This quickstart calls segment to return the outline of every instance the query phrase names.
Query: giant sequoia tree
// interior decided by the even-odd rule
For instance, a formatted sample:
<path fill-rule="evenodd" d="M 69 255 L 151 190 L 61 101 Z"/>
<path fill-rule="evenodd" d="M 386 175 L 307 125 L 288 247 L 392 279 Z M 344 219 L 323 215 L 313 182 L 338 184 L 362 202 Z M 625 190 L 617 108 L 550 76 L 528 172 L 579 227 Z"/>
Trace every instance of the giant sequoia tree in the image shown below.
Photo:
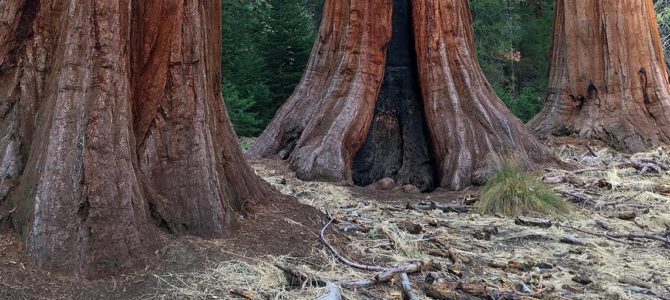
<path fill-rule="evenodd" d="M 28 251 L 40 266 L 90 275 L 95 275 L 141 262 L 155 245 L 161 232 L 211 237 L 220 236 L 234 228 L 248 200 L 260 201 L 274 194 L 245 163 L 220 96 L 220 1 L 112 1 L 2 0 L 0 4 L 0 199 L 0 228 L 12 228 L 25 239 Z"/>
<path fill-rule="evenodd" d="M 513 156 L 530 164 L 551 160 L 552 156 L 532 137 L 496 96 L 481 71 L 476 59 L 468 0 L 327 0 L 319 35 L 302 81 L 249 152 L 251 157 L 276 157 L 288 160 L 300 178 L 311 180 L 345 181 L 365 185 L 385 177 L 391 177 L 401 184 L 413 184 L 425 191 L 439 186 L 460 189 L 480 180 L 490 155 Z"/>
<path fill-rule="evenodd" d="M 599 139 L 618 149 L 628 151 L 641 151 L 651 146 L 670 142 L 670 99 L 668 77 L 664 63 L 661 43 L 652 0 L 557 0 L 547 102 L 544 109 L 529 123 L 529 127 L 541 136 L 577 134 L 581 137 Z"/>

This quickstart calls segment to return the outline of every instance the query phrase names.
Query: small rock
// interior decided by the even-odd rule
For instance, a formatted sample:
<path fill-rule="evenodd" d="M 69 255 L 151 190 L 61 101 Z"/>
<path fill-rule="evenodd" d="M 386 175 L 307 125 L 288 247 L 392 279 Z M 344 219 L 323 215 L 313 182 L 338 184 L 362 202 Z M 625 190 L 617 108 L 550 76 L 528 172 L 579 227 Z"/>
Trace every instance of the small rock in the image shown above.
<path fill-rule="evenodd" d="M 286 178 L 282 177 L 279 182 L 280 184 L 285 185 L 287 182 Z"/>
<path fill-rule="evenodd" d="M 596 225 L 605 230 L 610 230 L 611 228 L 611 226 L 605 222 L 603 221 L 597 220 L 595 221 Z"/>
<path fill-rule="evenodd" d="M 491 261 L 488 264 L 488 266 L 499 269 L 506 269 L 508 265 L 504 260 L 496 259 Z"/>
<path fill-rule="evenodd" d="M 302 191 L 295 194 L 295 197 L 299 198 L 308 197 L 310 196 L 310 193 L 305 191 Z"/>
<path fill-rule="evenodd" d="M 395 181 L 391 178 L 384 178 L 378 181 L 374 184 L 375 188 L 379 189 L 380 190 L 392 190 L 396 185 Z"/>
<path fill-rule="evenodd" d="M 554 267 L 554 266 L 550 264 L 545 262 L 540 262 L 542 263 L 538 263 L 536 266 L 541 269 L 546 270 L 555 268 Z"/>
<path fill-rule="evenodd" d="M 535 226 L 544 228 L 548 228 L 552 226 L 552 222 L 548 220 L 544 219 L 525 217 L 517 217 L 514 222 L 518 225 L 527 226 Z"/>
<path fill-rule="evenodd" d="M 568 182 L 567 177 L 563 176 L 553 176 L 551 177 L 547 177 L 543 179 L 544 183 L 551 184 L 558 184 Z"/>
<path fill-rule="evenodd" d="M 521 282 L 520 282 L 515 285 L 515 286 L 517 290 L 523 293 L 529 294 L 533 293 L 533 290 L 528 287 L 525 283 Z"/>
<path fill-rule="evenodd" d="M 569 255 L 570 254 L 582 255 L 584 252 L 580 249 L 570 249 L 569 251 Z"/>
<path fill-rule="evenodd" d="M 562 288 L 573 293 L 583 293 L 584 291 L 585 290 L 581 287 L 566 284 L 562 286 Z"/>
<path fill-rule="evenodd" d="M 620 214 L 616 217 L 622 220 L 630 221 L 635 219 L 636 217 L 636 213 L 631 211 L 632 212 L 625 212 L 621 214 Z"/>
<path fill-rule="evenodd" d="M 499 232 L 499 230 L 497 226 L 492 225 L 488 225 L 483 227 L 483 232 L 484 232 L 490 235 L 497 235 Z"/>
<path fill-rule="evenodd" d="M 423 230 L 422 226 L 418 224 L 407 221 L 403 221 L 397 224 L 398 228 L 406 231 L 412 234 L 420 234 Z"/>
<path fill-rule="evenodd" d="M 404 185 L 402 188 L 402 189 L 405 193 L 412 194 L 420 194 L 421 192 L 419 188 L 413 185 Z"/>
<path fill-rule="evenodd" d="M 561 242 L 569 244 L 578 245 L 586 245 L 586 243 L 580 240 L 573 236 L 568 236 L 561 238 L 560 241 Z"/>
<path fill-rule="evenodd" d="M 483 240 L 490 240 L 492 235 L 486 232 L 482 231 L 483 232 L 476 232 L 471 235 L 476 239 Z"/>
<path fill-rule="evenodd" d="M 508 261 L 508 266 L 509 268 L 521 271 L 527 270 L 527 268 L 526 264 L 523 263 L 518 261 L 513 260 L 509 260 L 511 261 Z"/>
<path fill-rule="evenodd" d="M 572 281 L 583 285 L 587 285 L 593 283 L 593 282 L 590 278 L 583 274 L 579 274 L 581 275 L 577 275 L 572 278 Z"/>
<path fill-rule="evenodd" d="M 629 276 L 624 276 L 618 279 L 619 283 L 627 284 L 632 286 L 636 286 L 641 288 L 652 289 L 652 286 L 648 283 L 633 277 Z"/>

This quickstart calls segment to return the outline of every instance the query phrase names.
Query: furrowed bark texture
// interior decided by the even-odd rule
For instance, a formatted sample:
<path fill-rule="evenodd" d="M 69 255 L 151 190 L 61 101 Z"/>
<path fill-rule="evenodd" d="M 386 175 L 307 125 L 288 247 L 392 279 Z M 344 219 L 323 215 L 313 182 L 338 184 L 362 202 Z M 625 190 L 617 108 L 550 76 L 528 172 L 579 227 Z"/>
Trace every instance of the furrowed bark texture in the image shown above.
<path fill-rule="evenodd" d="M 28 250 L 41 267 L 96 276 L 141 263 L 158 244 L 161 232 L 207 236 L 220 236 L 234 228 L 246 202 L 274 195 L 254 174 L 244 160 L 220 96 L 220 3 L 216 1 L 103 1 L 5 0 L 0 5 L 0 16 L 9 22 L 0 24 L 0 139 L 0 217 L 11 211 L 10 217 L 0 218 L 0 225 L 14 229 L 25 238 Z"/>
<path fill-rule="evenodd" d="M 461 189 L 480 181 L 492 156 L 511 157 L 530 166 L 536 163 L 544 163 L 553 161 L 553 155 L 526 130 L 520 120 L 513 115 L 496 95 L 482 72 L 477 60 L 474 43 L 469 1 L 418 0 L 414 2 L 414 28 L 419 67 L 419 74 L 424 100 L 426 117 L 436 156 L 441 186 L 456 189 Z"/>
<path fill-rule="evenodd" d="M 325 1 L 324 20 L 304 76 L 294 93 L 280 109 L 271 123 L 248 153 L 253 158 L 272 156 L 289 160 L 300 179 L 311 180 L 338 181 L 351 180 L 352 159 L 365 140 L 375 106 L 375 101 L 381 86 L 384 71 L 385 47 L 391 37 L 391 0 L 362 1 L 358 0 Z"/>
<path fill-rule="evenodd" d="M 482 174 L 491 156 L 513 156 L 528 165 L 553 161 L 553 156 L 533 138 L 497 97 L 484 77 L 476 60 L 468 1 L 397 0 L 393 1 L 329 0 L 326 4 L 319 39 L 313 50 L 310 64 L 298 88 L 248 153 L 253 158 L 268 157 L 289 158 L 293 168 L 302 179 L 339 181 L 343 180 L 365 185 L 389 176 L 402 184 L 412 184 L 424 191 L 440 186 L 453 189 L 460 189 L 481 181 Z M 366 79 L 367 91 L 353 95 L 349 85 L 342 86 L 343 75 Z M 357 27 L 356 19 L 349 19 L 349 15 L 357 16 L 366 13 L 358 9 L 364 5 L 376 10 L 364 19 L 369 26 Z M 334 69 L 341 68 L 343 59 L 355 55 L 360 61 L 347 74 Z M 357 106 L 356 115 L 342 108 Z M 369 33 L 360 35 L 352 27 Z M 363 38 L 351 38 L 348 34 L 354 33 Z M 332 135 L 347 129 L 348 134 Z M 313 128 L 326 128 L 330 131 L 317 131 Z"/>
<path fill-rule="evenodd" d="M 642 151 L 650 147 L 670 142 L 670 98 L 667 72 L 664 65 L 663 52 L 652 0 L 626 0 L 616 1 L 594 0 L 558 0 L 551 57 L 549 91 L 545 108 L 527 125 L 541 137 L 569 135 L 575 134 L 585 138 L 599 139 L 620 150 L 632 152 Z"/>

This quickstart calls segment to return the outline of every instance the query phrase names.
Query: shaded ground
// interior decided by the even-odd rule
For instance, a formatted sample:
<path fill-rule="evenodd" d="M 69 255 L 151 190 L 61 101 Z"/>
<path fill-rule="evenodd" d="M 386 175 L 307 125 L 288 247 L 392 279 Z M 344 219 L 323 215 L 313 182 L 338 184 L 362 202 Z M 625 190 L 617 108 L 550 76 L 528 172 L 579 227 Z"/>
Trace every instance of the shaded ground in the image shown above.
<path fill-rule="evenodd" d="M 310 286 L 289 287 L 283 273 L 272 264 L 279 261 L 320 278 L 337 279 L 369 278 L 373 273 L 354 270 L 339 263 L 318 241 L 317 233 L 324 221 L 318 210 L 331 212 L 337 220 L 327 235 L 340 251 L 353 259 L 371 264 L 390 265 L 410 259 L 431 259 L 442 266 L 439 271 L 410 275 L 413 286 L 423 299 L 425 291 L 440 288 L 453 291 L 462 299 L 481 299 L 474 296 L 504 292 L 518 299 L 670 299 L 670 248 L 657 241 L 642 239 L 608 239 L 602 236 L 608 232 L 646 232 L 663 235 L 670 226 L 670 172 L 660 167 L 670 163 L 670 151 L 661 149 L 647 153 L 625 155 L 594 145 L 562 139 L 549 143 L 562 160 L 575 165 L 568 171 L 556 169 L 538 170 L 539 175 L 574 204 L 574 214 L 564 219 L 553 219 L 550 228 L 517 225 L 513 218 L 481 215 L 472 211 L 464 213 L 445 212 L 440 209 L 418 209 L 433 202 L 437 207 L 471 205 L 480 193 L 477 189 L 454 192 L 438 191 L 428 194 L 420 194 L 299 181 L 283 162 L 266 160 L 253 163 L 256 172 L 284 193 L 295 197 L 306 206 L 277 204 L 250 216 L 239 235 L 233 238 L 210 241 L 187 238 L 176 239 L 156 253 L 156 263 L 143 272 L 93 282 L 36 271 L 22 254 L 22 243 L 11 236 L 0 236 L 0 299 L 27 298 L 204 299 L 239 299 L 229 293 L 230 288 L 253 291 L 256 299 L 314 299 L 324 289 Z M 343 290 L 346 299 L 403 299 L 399 283 L 395 281 L 370 288 L 348 289 Z M 656 168 L 635 164 L 641 161 L 655 161 Z M 460 262 L 455 261 L 444 246 L 456 254 Z M 597 224 L 608 224 L 608 231 Z"/>
<path fill-rule="evenodd" d="M 168 241 L 165 247 L 157 251 L 145 270 L 126 275 L 92 281 L 37 270 L 23 251 L 23 243 L 15 235 L 0 235 L 0 299 L 150 299 L 160 295 L 166 283 L 161 277 L 176 273 L 187 273 L 215 268 L 221 261 L 230 261 L 248 257 L 256 257 L 289 255 L 298 258 L 307 256 L 318 244 L 318 238 L 315 234 L 320 228 L 322 215 L 317 210 L 293 201 L 285 201 L 262 207 L 258 207 L 244 221 L 240 230 L 230 238 L 207 240 L 190 237 L 182 237 Z"/>

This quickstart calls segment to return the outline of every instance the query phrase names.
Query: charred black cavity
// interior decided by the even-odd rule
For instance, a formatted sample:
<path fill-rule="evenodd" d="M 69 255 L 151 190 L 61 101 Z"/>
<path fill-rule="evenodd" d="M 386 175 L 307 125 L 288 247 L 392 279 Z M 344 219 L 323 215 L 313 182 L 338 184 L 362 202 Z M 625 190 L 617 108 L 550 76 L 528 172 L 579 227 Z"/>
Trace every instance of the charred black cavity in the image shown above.
<path fill-rule="evenodd" d="M 411 184 L 417 186 L 422 192 L 435 190 L 437 179 L 434 154 L 425 119 L 423 99 L 420 91 L 412 25 L 411 0 L 394 0 L 392 22 L 393 34 L 387 49 L 387 58 L 383 83 L 378 97 L 372 122 L 366 141 L 353 159 L 353 182 L 360 186 L 365 186 L 387 177 L 392 178 L 400 185 Z"/>

